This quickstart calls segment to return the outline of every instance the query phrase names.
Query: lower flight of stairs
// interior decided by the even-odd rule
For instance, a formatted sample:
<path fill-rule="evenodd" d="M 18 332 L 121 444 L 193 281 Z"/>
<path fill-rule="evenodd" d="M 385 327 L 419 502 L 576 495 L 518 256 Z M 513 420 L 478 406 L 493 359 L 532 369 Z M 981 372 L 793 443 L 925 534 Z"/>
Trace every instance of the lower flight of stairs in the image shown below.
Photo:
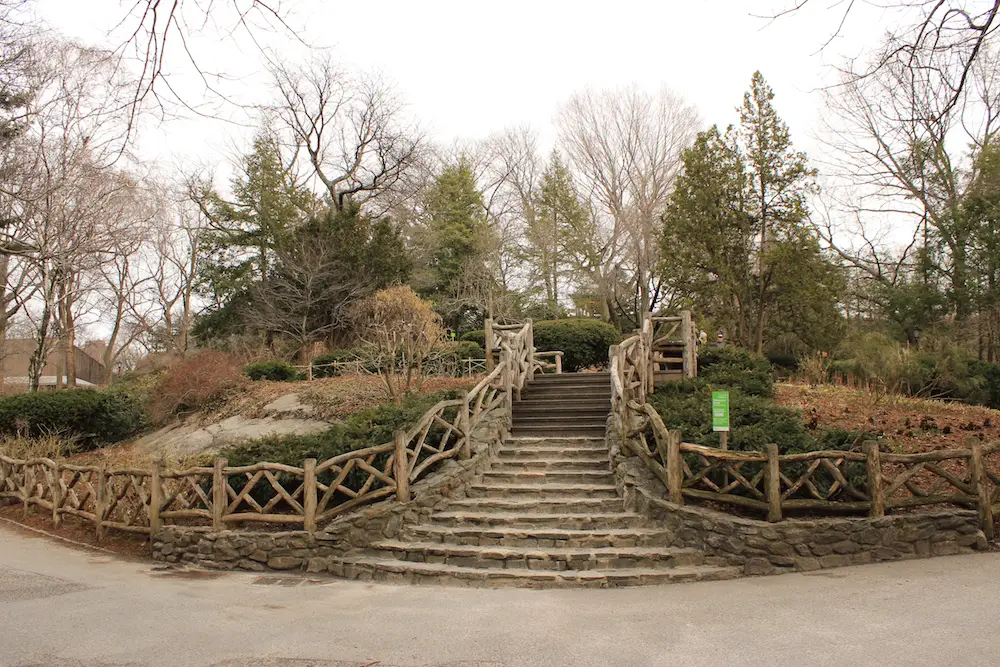
<path fill-rule="evenodd" d="M 626 511 L 615 487 L 603 437 L 550 438 L 510 437 L 502 444 L 499 462 L 470 487 L 467 497 L 450 501 L 446 507 L 432 514 L 425 524 L 406 527 L 399 537 L 375 543 L 365 552 L 346 556 L 338 573 L 347 578 L 402 583 L 492 587 L 611 587 L 734 578 L 741 569 L 706 564 L 704 554 L 694 549 L 670 547 L 672 536 L 669 530 L 649 524 L 643 516 Z"/>

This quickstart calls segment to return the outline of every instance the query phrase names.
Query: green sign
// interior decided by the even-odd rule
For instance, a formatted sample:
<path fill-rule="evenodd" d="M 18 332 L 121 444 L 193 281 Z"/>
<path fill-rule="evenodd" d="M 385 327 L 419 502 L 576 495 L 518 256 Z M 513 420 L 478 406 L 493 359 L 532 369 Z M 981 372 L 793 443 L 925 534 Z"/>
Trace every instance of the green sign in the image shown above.
<path fill-rule="evenodd" d="M 716 391 L 712 393 L 712 419 L 713 431 L 722 431 L 727 432 L 730 430 L 729 417 L 729 393 L 726 391 Z"/>

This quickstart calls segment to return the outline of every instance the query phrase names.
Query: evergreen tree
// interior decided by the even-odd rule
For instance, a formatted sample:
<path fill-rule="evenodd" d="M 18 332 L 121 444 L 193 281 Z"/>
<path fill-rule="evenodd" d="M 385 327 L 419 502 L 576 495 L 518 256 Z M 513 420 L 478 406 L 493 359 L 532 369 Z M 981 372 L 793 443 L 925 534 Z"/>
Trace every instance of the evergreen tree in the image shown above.
<path fill-rule="evenodd" d="M 282 164 L 276 138 L 261 133 L 254 140 L 252 152 L 244 156 L 240 165 L 242 174 L 232 180 L 233 199 L 229 202 L 213 191 L 201 193 L 199 201 L 210 222 L 211 231 L 205 235 L 202 247 L 203 260 L 202 281 L 203 290 L 212 296 L 215 303 L 222 304 L 246 292 L 249 286 L 268 276 L 275 248 L 285 235 L 297 225 L 313 202 L 312 195 L 297 185 Z"/>
<path fill-rule="evenodd" d="M 426 223 L 420 232 L 418 241 L 423 255 L 423 267 L 415 282 L 421 296 L 431 300 L 447 325 L 456 328 L 464 328 L 464 319 L 481 317 L 488 305 L 482 302 L 483 284 L 493 281 L 487 263 L 489 255 L 490 236 L 481 194 L 477 188 L 471 167 L 464 159 L 455 164 L 446 166 L 436 178 L 425 201 Z"/>
<path fill-rule="evenodd" d="M 530 278 L 544 294 L 544 316 L 554 318 L 561 313 L 562 281 L 569 271 L 570 251 L 586 223 L 587 213 L 576 193 L 569 171 L 561 161 L 557 152 L 553 151 L 549 164 L 542 176 L 537 192 L 529 204 L 530 210 L 526 216 L 523 256 L 532 267 Z"/>
<path fill-rule="evenodd" d="M 763 353 L 766 332 L 774 336 L 791 333 L 812 347 L 830 344 L 823 332 L 839 323 L 837 302 L 844 283 L 839 271 L 821 253 L 817 239 L 805 223 L 807 216 L 806 196 L 813 188 L 814 171 L 808 168 L 805 154 L 793 150 L 788 129 L 771 105 L 774 95 L 758 71 L 740 109 L 740 126 L 721 133 L 716 126 L 698 135 L 694 145 L 683 153 L 684 166 L 664 218 L 662 242 L 664 257 L 662 271 L 675 290 L 686 291 L 701 308 L 708 304 L 715 323 L 727 329 L 730 335 L 749 348 Z"/>

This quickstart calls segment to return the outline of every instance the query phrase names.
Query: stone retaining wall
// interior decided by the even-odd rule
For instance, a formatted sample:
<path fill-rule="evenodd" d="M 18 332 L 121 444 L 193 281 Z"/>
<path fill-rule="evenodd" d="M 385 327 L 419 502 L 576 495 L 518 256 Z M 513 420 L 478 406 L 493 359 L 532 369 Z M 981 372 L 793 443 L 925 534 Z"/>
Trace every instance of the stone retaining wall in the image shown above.
<path fill-rule="evenodd" d="M 745 574 L 771 574 L 786 571 L 806 571 L 857 564 L 966 553 L 988 548 L 988 543 L 979 526 L 976 512 L 966 510 L 940 511 L 893 515 L 877 518 L 826 518 L 811 520 L 788 519 L 774 523 L 744 518 L 694 505 L 676 505 L 666 501 L 667 490 L 636 456 L 624 456 L 617 428 L 609 423 L 608 435 L 616 483 L 628 509 L 641 513 L 674 532 L 672 546 L 696 547 L 719 564 L 743 566 Z"/>
<path fill-rule="evenodd" d="M 494 420 L 474 431 L 471 444 L 472 455 L 468 461 L 447 460 L 435 471 L 411 486 L 412 501 L 404 504 L 393 499 L 373 504 L 340 517 L 315 534 L 304 531 L 269 532 L 248 530 L 215 531 L 210 528 L 195 528 L 172 525 L 166 526 L 152 538 L 153 559 L 216 569 L 273 570 L 305 570 L 309 572 L 324 572 L 340 563 L 343 555 L 354 549 L 367 547 L 374 541 L 398 536 L 404 526 L 419 523 L 453 497 L 462 497 L 475 478 L 490 468 L 496 457 L 505 432 L 501 420 Z"/>

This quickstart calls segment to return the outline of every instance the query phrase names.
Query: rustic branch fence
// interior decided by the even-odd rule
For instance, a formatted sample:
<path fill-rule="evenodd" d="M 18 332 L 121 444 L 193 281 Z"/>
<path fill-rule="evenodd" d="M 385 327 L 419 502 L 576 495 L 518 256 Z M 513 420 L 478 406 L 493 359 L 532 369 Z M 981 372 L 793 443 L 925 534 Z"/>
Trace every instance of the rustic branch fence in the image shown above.
<path fill-rule="evenodd" d="M 448 458 L 469 459 L 471 434 L 488 420 L 503 417 L 509 426 L 513 402 L 527 380 L 550 365 L 537 359 L 532 344 L 532 322 L 508 330 L 501 340 L 501 362 L 462 398 L 441 401 L 427 411 L 409 430 L 395 432 L 394 441 L 345 453 L 322 462 L 307 458 L 300 467 L 266 462 L 231 468 L 224 459 L 217 459 L 213 466 L 171 471 L 158 464 L 149 469 L 112 470 L 102 466 L 81 466 L 43 458 L 20 460 L 0 454 L 0 501 L 20 503 L 25 514 L 38 509 L 50 512 L 56 526 L 69 514 L 94 524 L 99 540 L 108 528 L 142 534 L 156 534 L 165 523 L 222 528 L 250 523 L 283 524 L 311 531 L 353 508 L 393 496 L 406 503 L 410 498 L 410 486 Z"/>
<path fill-rule="evenodd" d="M 669 430 L 645 398 L 653 386 L 649 361 L 652 318 L 647 317 L 640 332 L 611 348 L 612 406 L 625 444 L 667 488 L 670 502 L 682 505 L 686 497 L 734 506 L 765 515 L 769 521 L 780 521 L 791 511 L 865 513 L 872 517 L 883 517 L 888 510 L 934 505 L 973 507 L 979 512 L 981 527 L 988 539 L 994 538 L 993 514 L 1000 509 L 1000 465 L 1000 441 L 985 443 L 974 437 L 967 439 L 965 448 L 911 454 L 883 453 L 875 441 L 863 442 L 862 451 L 833 450 L 781 455 L 774 444 L 767 445 L 764 451 L 732 451 L 682 442 L 681 431 Z"/>

